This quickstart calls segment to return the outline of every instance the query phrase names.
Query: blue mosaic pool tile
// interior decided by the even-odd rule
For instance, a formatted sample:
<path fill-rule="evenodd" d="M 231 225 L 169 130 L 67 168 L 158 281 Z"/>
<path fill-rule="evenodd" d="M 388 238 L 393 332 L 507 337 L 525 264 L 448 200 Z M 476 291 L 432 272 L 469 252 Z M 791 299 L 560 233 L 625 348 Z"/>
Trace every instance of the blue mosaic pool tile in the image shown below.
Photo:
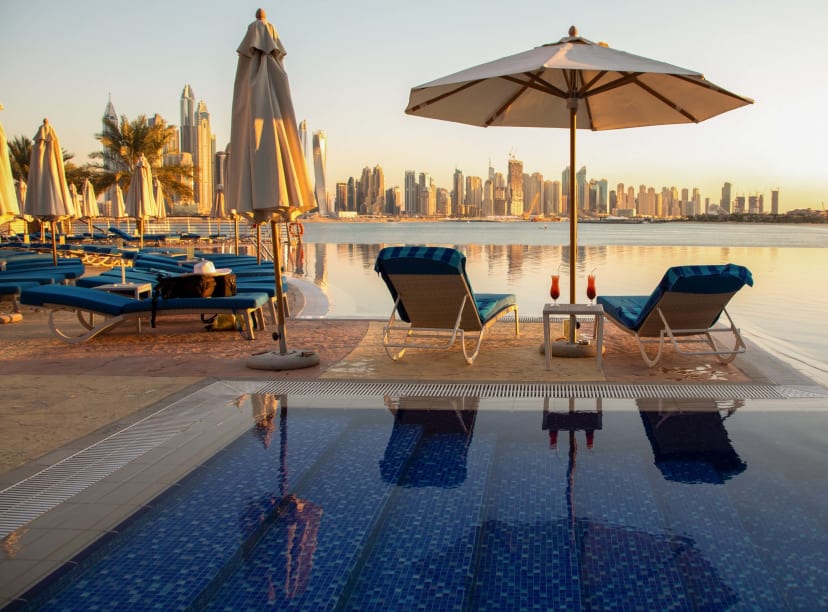
<path fill-rule="evenodd" d="M 758 554 L 745 529 L 726 487 L 711 480 L 690 484 L 685 480 L 676 482 L 665 480 L 661 488 L 662 502 L 671 532 L 682 538 L 686 543 L 686 554 L 676 555 L 688 595 L 695 606 L 703 607 L 732 605 L 737 602 L 748 609 L 771 609 L 783 599 L 782 592 L 777 587 L 770 572 Z M 687 466 L 688 471 L 694 468 Z"/>
<path fill-rule="evenodd" d="M 828 487 L 825 476 L 820 483 L 811 479 L 798 482 L 780 466 L 771 466 L 755 472 L 749 471 L 738 480 L 728 483 L 728 491 L 734 502 L 738 518 L 753 546 L 754 553 L 764 564 L 774 578 L 770 581 L 781 595 L 779 601 L 785 601 L 791 609 L 809 610 L 828 609 L 828 534 L 825 520 L 819 520 L 819 512 L 811 506 L 817 496 Z"/>
<path fill-rule="evenodd" d="M 254 427 L 250 435 L 242 436 L 158 499 L 155 508 L 122 533 L 118 545 L 93 563 L 80 567 L 78 572 L 95 572 L 95 580 L 80 580 L 51 598 L 44 606 L 45 610 L 89 610 L 92 605 L 104 609 L 145 610 L 149 607 L 168 610 L 185 608 L 210 585 L 264 519 L 278 505 L 284 473 L 280 469 L 278 443 L 265 446 L 259 431 Z M 291 479 L 299 479 L 348 425 L 348 416 L 298 419 L 290 424 L 291 451 L 287 472 Z"/>
<path fill-rule="evenodd" d="M 341 599 L 359 560 L 359 556 L 422 432 L 421 427 L 407 427 L 395 432 L 392 444 L 388 444 L 388 425 L 368 424 L 349 430 L 315 468 L 316 477 L 310 474 L 294 492 L 304 506 L 300 511 L 297 503 L 276 522 L 258 544 L 256 554 L 246 560 L 237 573 L 228 579 L 207 609 L 214 610 L 253 609 L 259 605 L 269 605 L 281 609 L 318 610 L 333 609 Z"/>
<path fill-rule="evenodd" d="M 581 600 L 574 532 L 568 519 L 567 486 L 568 459 L 566 454 L 549 448 L 547 441 L 540 439 L 536 442 L 499 442 L 494 458 L 485 500 L 485 516 L 476 563 L 472 610 L 580 610 Z"/>
<path fill-rule="evenodd" d="M 356 610 L 462 610 L 470 594 L 475 550 L 482 517 L 482 503 L 494 448 L 494 437 L 475 434 L 473 442 L 463 453 L 465 479 L 457 483 L 455 477 L 459 469 L 457 453 L 460 447 L 466 447 L 463 434 L 439 434 L 424 437 L 407 467 L 377 526 L 377 537 L 366 550 L 360 573 L 350 593 L 346 608 Z M 450 485 L 437 487 L 435 475 L 442 471 L 449 475 Z"/>

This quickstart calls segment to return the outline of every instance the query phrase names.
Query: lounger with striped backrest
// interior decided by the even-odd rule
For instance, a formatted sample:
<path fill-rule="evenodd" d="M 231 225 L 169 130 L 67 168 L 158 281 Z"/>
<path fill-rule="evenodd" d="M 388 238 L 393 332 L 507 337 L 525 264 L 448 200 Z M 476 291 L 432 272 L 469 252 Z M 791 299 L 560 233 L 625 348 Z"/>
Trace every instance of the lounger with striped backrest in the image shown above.
<path fill-rule="evenodd" d="M 467 363 L 471 365 L 479 352 L 483 337 L 489 326 L 508 313 L 514 313 L 516 335 L 520 334 L 515 294 L 474 294 L 465 271 L 466 256 L 453 248 L 416 246 L 383 247 L 376 260 L 375 270 L 382 278 L 390 291 L 394 304 L 388 324 L 383 328 L 383 347 L 393 360 L 399 360 L 407 348 L 451 349 L 459 337 Z M 464 337 L 468 332 L 478 333 L 476 345 L 470 355 Z M 398 324 L 397 317 L 402 321 L 410 325 Z"/>
<path fill-rule="evenodd" d="M 745 285 L 753 286 L 753 277 L 747 268 L 732 264 L 720 265 L 699 265 L 671 267 L 666 272 L 656 288 L 649 296 L 599 296 L 597 301 L 604 309 L 606 316 L 621 329 L 636 337 L 643 360 L 651 367 L 658 363 L 662 355 L 665 342 L 668 338 L 677 352 L 687 355 L 714 355 L 723 363 L 728 363 L 747 349 L 726 307 L 731 298 Z M 734 348 L 726 348 L 719 345 L 713 337 L 713 333 L 730 333 L 734 339 Z M 699 339 L 706 341 L 710 349 L 696 350 L 683 350 L 680 345 Z M 657 344 L 657 352 L 653 358 L 646 353 L 645 344 Z M 715 325 L 723 313 L 730 324 L 725 327 Z"/>
<path fill-rule="evenodd" d="M 21 304 L 49 310 L 49 325 L 52 332 L 61 340 L 71 343 L 82 343 L 129 320 L 150 316 L 153 311 L 152 298 L 139 300 L 90 288 L 62 285 L 42 285 L 22 290 L 20 298 Z M 229 297 L 160 299 L 155 306 L 158 313 L 194 314 L 225 314 L 242 315 L 245 336 L 250 340 L 255 339 L 254 326 L 264 329 L 263 307 L 271 299 L 265 293 L 248 293 Z M 60 328 L 56 315 L 60 311 L 74 311 L 82 328 L 80 333 L 72 334 Z"/>

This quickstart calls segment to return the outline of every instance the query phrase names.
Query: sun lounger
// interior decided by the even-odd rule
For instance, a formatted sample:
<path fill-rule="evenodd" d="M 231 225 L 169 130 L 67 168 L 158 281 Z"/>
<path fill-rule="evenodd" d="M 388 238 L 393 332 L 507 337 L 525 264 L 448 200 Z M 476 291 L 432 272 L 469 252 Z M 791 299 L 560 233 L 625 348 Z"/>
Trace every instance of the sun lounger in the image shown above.
<path fill-rule="evenodd" d="M 45 285 L 23 289 L 20 298 L 21 304 L 49 310 L 49 323 L 51 331 L 60 339 L 70 343 L 82 343 L 129 320 L 152 316 L 154 301 L 150 298 L 138 300 L 89 288 L 60 285 Z M 245 334 L 249 340 L 255 339 L 254 326 L 264 329 L 262 308 L 270 299 L 265 293 L 249 293 L 230 297 L 212 298 L 182 298 L 157 300 L 156 309 L 157 313 L 194 314 L 225 314 L 242 315 Z M 74 336 L 60 329 L 55 314 L 61 311 L 73 311 L 84 330 Z M 97 317 L 104 317 L 98 324 L 94 322 Z"/>
<path fill-rule="evenodd" d="M 389 356 L 395 361 L 399 360 L 408 348 L 451 349 L 459 337 L 466 362 L 471 365 L 478 354 L 486 330 L 495 322 L 508 313 L 514 313 L 516 335 L 520 334 L 515 294 L 474 294 L 465 271 L 465 256 L 455 249 L 442 247 L 404 246 L 383 248 L 379 253 L 374 268 L 380 275 L 390 291 L 394 304 L 388 323 L 383 330 L 383 345 Z M 466 344 L 465 335 L 470 332 L 478 334 L 476 345 L 470 355 Z M 397 317 L 402 321 L 410 325 L 398 324 Z"/>
<path fill-rule="evenodd" d="M 743 265 L 716 265 L 677 266 L 669 268 L 651 295 L 647 296 L 599 296 L 597 301 L 604 309 L 606 317 L 624 331 L 636 337 L 643 360 L 651 367 L 657 364 L 662 356 L 665 340 L 669 338 L 676 352 L 686 355 L 714 355 L 723 363 L 728 363 L 747 349 L 726 307 L 731 298 L 745 285 L 753 286 L 752 274 Z M 718 344 L 712 334 L 730 333 L 734 339 L 734 348 L 726 348 Z M 710 349 L 685 350 L 680 346 L 699 340 L 705 341 Z M 657 344 L 657 352 L 653 358 L 646 353 L 645 344 Z M 730 324 L 725 327 L 716 325 L 723 313 Z"/>

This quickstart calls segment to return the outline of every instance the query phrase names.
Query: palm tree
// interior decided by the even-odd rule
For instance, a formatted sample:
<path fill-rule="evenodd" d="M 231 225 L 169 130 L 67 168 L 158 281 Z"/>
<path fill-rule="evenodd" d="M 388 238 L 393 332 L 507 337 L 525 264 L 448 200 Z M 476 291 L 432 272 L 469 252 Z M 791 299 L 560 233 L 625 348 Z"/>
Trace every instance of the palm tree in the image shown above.
<path fill-rule="evenodd" d="M 27 181 L 31 156 L 32 140 L 25 136 L 17 136 L 8 142 L 9 155 L 13 179 Z M 70 161 L 75 155 L 62 148 L 62 153 L 67 184 L 81 185 L 86 178 L 90 177 L 90 169 L 86 166 L 77 166 Z"/>
<path fill-rule="evenodd" d="M 94 172 L 92 181 L 96 189 L 103 192 L 117 181 L 125 192 L 131 180 L 134 166 L 142 154 L 146 157 L 165 192 L 175 197 L 187 199 L 193 197 L 192 180 L 194 168 L 190 165 L 162 165 L 164 145 L 176 136 L 176 127 L 168 125 L 158 116 L 151 125 L 144 114 L 130 122 L 126 116 L 122 116 L 120 122 L 106 122 L 103 131 L 94 136 L 102 143 L 104 150 L 91 153 L 89 157 L 103 161 L 89 166 Z"/>

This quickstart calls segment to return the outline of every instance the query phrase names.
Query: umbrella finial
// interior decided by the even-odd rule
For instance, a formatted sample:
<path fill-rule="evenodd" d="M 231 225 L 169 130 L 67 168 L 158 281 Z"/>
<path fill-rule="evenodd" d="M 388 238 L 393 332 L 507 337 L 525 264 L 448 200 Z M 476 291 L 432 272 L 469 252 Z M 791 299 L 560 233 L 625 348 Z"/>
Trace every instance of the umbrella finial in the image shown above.
<path fill-rule="evenodd" d="M 578 36 L 578 31 L 576 26 L 572 25 L 569 29 L 568 33 L 570 37 L 573 37 Z"/>
<path fill-rule="evenodd" d="M 263 8 L 259 8 L 256 12 L 255 17 L 256 15 L 256 19 L 261 20 L 265 20 L 266 18 L 266 12 Z"/>
<path fill-rule="evenodd" d="M 49 120 L 46 118 L 44 118 L 43 123 L 43 125 L 47 125 L 49 124 Z"/>

